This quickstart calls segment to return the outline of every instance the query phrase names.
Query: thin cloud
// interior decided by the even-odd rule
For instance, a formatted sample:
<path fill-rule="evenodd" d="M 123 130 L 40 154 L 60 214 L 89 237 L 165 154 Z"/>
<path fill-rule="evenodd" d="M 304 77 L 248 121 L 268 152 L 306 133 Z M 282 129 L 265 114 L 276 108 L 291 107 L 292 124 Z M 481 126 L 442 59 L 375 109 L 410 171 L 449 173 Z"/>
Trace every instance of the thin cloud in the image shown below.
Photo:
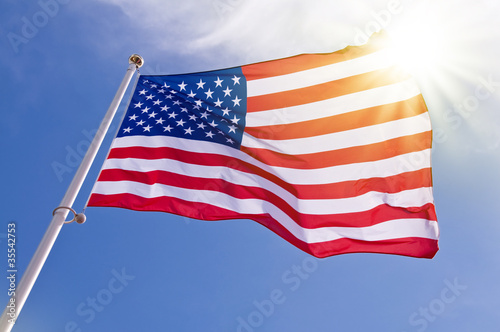
<path fill-rule="evenodd" d="M 302 1 L 274 0 L 272 8 L 266 0 L 247 1 L 243 0 L 206 0 L 191 2 L 148 0 L 139 2 L 128 0 L 94 0 L 101 3 L 118 7 L 130 21 L 131 31 L 135 36 L 160 50 L 174 51 L 180 54 L 194 54 L 201 59 L 211 62 L 237 61 L 241 64 L 308 52 L 326 52 L 340 49 L 352 41 L 356 26 L 362 26 L 370 17 L 370 10 L 363 1 L 334 1 L 320 0 L 306 3 Z M 387 6 L 387 1 L 376 1 L 370 8 Z"/>
<path fill-rule="evenodd" d="M 145 0 L 140 2 L 129 0 L 94 0 L 97 2 L 119 8 L 128 19 L 131 28 L 129 33 L 133 39 L 146 40 L 153 46 L 160 50 L 170 50 L 175 49 L 176 52 L 183 53 L 189 53 L 194 51 L 190 46 L 190 41 L 206 33 L 206 30 L 213 28 L 216 20 L 215 15 L 204 15 L 209 10 L 213 10 L 211 5 L 212 1 L 206 0 L 190 2 L 151 0 Z"/>

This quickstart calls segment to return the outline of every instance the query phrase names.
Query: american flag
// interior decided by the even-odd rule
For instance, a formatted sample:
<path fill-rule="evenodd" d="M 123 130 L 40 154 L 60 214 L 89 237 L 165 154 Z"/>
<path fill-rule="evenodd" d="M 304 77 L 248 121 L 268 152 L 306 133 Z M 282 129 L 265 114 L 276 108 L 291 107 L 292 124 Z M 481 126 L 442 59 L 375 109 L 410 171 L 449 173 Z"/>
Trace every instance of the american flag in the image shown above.
<path fill-rule="evenodd" d="M 88 206 L 110 206 L 137 210 L 162 211 L 203 220 L 251 219 L 263 225 L 299 248 L 317 257 L 356 252 L 383 253 L 432 258 L 438 250 L 438 228 L 433 199 L 430 158 L 432 133 L 429 115 L 422 96 L 414 80 L 396 66 L 383 38 L 379 36 L 362 46 L 350 47 L 330 54 L 307 54 L 234 68 L 190 74 L 140 76 L 124 119 L 92 192 Z"/>

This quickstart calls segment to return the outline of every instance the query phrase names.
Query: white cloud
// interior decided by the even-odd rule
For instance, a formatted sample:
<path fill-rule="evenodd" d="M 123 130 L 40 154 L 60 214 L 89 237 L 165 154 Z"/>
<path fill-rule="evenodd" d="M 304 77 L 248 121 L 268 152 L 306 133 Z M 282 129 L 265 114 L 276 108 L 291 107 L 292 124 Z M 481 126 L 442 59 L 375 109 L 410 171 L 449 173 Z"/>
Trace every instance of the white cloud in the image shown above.
<path fill-rule="evenodd" d="M 147 0 L 139 2 L 128 0 L 95 0 L 102 3 L 119 7 L 128 18 L 138 38 L 146 39 L 160 50 L 174 50 L 179 54 L 196 54 L 197 57 L 214 60 L 235 59 L 240 64 L 307 52 L 326 52 L 339 49 L 351 42 L 356 32 L 355 27 L 360 27 L 371 18 L 370 14 L 373 8 L 386 8 L 388 0 L 367 1 L 357 0 L 353 1 L 327 0 L 306 1 L 300 0 L 275 0 L 271 2 L 264 0 L 224 0 L 176 1 Z"/>
<path fill-rule="evenodd" d="M 202 49 L 216 46 L 221 47 L 224 51 L 240 57 L 244 56 L 248 62 L 259 61 L 267 59 L 307 52 L 326 52 L 342 48 L 352 37 L 355 32 L 354 27 L 363 23 L 368 14 L 367 8 L 359 1 L 334 1 L 320 0 L 307 2 L 298 0 L 274 0 L 270 6 L 269 1 L 260 0 L 256 1 L 240 1 L 238 6 L 231 7 L 223 13 L 219 13 L 220 21 L 216 28 L 193 42 L 192 47 Z M 382 3 L 386 1 L 378 1 Z"/>
<path fill-rule="evenodd" d="M 198 37 L 203 34 L 206 29 L 214 25 L 216 20 L 211 6 L 212 0 L 199 0 L 195 2 L 191 1 L 155 0 L 131 1 L 133 0 L 94 0 L 100 3 L 118 7 L 128 19 L 134 39 L 149 40 L 151 45 L 161 50 L 174 50 L 181 53 L 192 51 L 189 46 L 191 40 Z"/>

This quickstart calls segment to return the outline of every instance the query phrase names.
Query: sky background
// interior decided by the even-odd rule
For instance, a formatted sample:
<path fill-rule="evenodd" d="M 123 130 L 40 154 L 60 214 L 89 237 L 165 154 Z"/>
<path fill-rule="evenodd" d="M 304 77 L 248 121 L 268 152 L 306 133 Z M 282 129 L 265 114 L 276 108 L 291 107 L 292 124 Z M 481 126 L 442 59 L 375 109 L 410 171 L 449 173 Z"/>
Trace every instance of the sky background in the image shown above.
<path fill-rule="evenodd" d="M 500 322 L 500 214 L 498 209 L 500 156 L 500 50 L 500 6 L 497 1 L 410 1 L 200 0 L 196 1 L 124 0 L 2 0 L 0 14 L 0 74 L 0 126 L 2 205 L 0 212 L 0 275 L 7 275 L 7 224 L 15 223 L 18 279 L 27 266 L 73 176 L 92 135 L 104 115 L 126 71 L 130 54 L 140 53 L 145 60 L 142 74 L 172 74 L 219 69 L 303 53 L 330 52 L 366 40 L 365 35 L 381 27 L 396 35 L 413 28 L 404 38 L 419 51 L 413 67 L 431 115 L 434 130 L 433 163 L 434 194 L 440 229 L 440 250 L 432 260 L 375 254 L 349 254 L 316 260 L 253 221 L 246 220 L 203 222 L 161 213 L 127 211 L 122 209 L 88 208 L 86 224 L 65 224 L 13 330 L 17 332 L 98 331 L 301 331 L 440 331 L 499 331 Z M 116 120 L 73 207 L 80 212 L 90 192 L 118 124 Z M 8 280 L 0 277 L 0 305 L 8 304 Z M 124 113 L 128 92 L 115 119 Z M 88 303 L 97 298 L 94 308 Z M 418 63 L 428 57 L 432 62 Z M 416 42 L 423 36 L 427 43 Z"/>

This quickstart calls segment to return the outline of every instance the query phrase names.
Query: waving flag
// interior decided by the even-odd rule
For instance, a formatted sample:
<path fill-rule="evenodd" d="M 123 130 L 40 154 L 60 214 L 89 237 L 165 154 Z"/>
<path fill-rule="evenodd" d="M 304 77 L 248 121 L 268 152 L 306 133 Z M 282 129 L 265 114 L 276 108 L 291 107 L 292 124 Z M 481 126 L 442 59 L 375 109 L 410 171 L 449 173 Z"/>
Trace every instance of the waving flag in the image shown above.
<path fill-rule="evenodd" d="M 438 229 L 433 200 L 430 157 L 431 147 L 431 124 L 423 98 L 414 80 L 392 63 L 390 52 L 380 38 L 373 37 L 368 44 L 328 54 L 308 54 L 234 68 L 182 75 L 140 76 L 127 111 L 89 200 L 89 206 L 110 206 L 137 210 L 162 211 L 203 220 L 251 219 L 263 225 L 299 248 L 317 257 L 356 252 L 373 252 L 432 258 L 438 250 Z"/>

